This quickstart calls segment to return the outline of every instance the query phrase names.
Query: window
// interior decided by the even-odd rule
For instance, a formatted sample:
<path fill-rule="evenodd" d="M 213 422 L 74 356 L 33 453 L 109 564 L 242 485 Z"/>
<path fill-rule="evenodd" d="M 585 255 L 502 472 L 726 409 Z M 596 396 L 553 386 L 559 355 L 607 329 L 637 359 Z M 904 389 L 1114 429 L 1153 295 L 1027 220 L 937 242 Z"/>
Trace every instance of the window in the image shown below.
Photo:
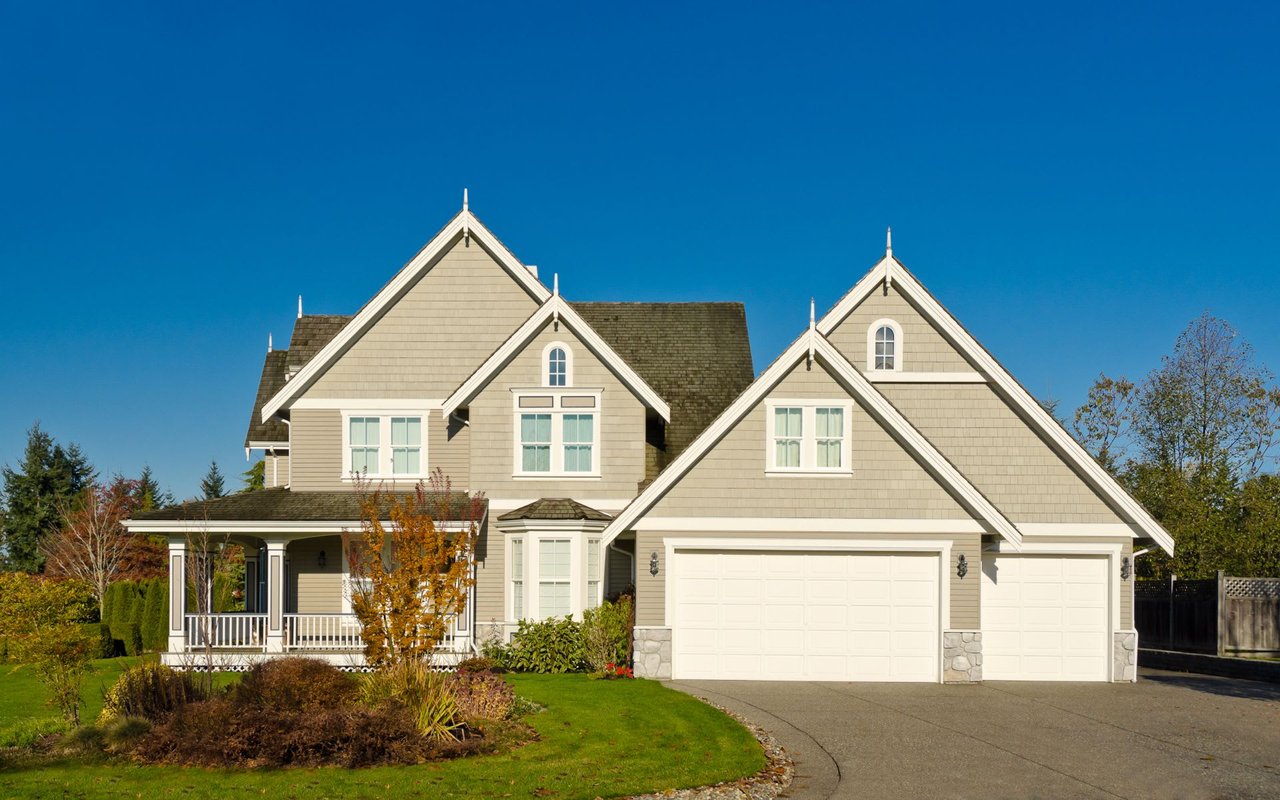
<path fill-rule="evenodd" d="M 874 321 L 868 328 L 867 341 L 867 368 L 871 371 L 902 371 L 902 330 L 896 321 L 888 319 Z"/>
<path fill-rule="evenodd" d="M 538 584 L 538 615 L 540 619 L 570 615 L 572 611 L 570 600 L 570 563 L 571 541 L 567 539 L 543 539 L 539 543 Z"/>
<path fill-rule="evenodd" d="M 548 378 L 547 385 L 554 387 L 566 386 L 566 357 L 564 349 L 556 347 L 549 352 L 548 359 Z"/>
<path fill-rule="evenodd" d="M 601 598 L 600 588 L 601 584 L 601 556 L 600 539 L 587 539 L 587 594 L 586 607 L 590 610 L 599 606 Z"/>
<path fill-rule="evenodd" d="M 511 540 L 511 572 L 512 606 L 513 619 L 520 620 L 524 618 L 524 588 L 525 584 L 524 549 L 524 540 L 520 538 Z"/>
<path fill-rule="evenodd" d="M 349 423 L 350 465 L 350 472 L 367 475 L 379 475 L 379 440 L 380 420 L 376 417 L 351 417 Z"/>
<path fill-rule="evenodd" d="M 816 400 L 797 400 L 793 401 L 767 401 L 768 414 L 772 422 L 768 435 L 766 471 L 781 474 L 801 474 L 838 475 L 851 473 L 849 423 L 853 403 Z"/>
<path fill-rule="evenodd" d="M 421 417 L 392 417 L 391 421 L 392 475 L 421 475 Z"/>
<path fill-rule="evenodd" d="M 521 470 L 526 473 L 546 473 L 551 471 L 551 454 L 552 430 L 550 414 L 521 414 L 520 437 L 522 455 Z"/>
<path fill-rule="evenodd" d="M 803 433 L 802 408 L 775 408 L 774 415 L 775 466 L 781 468 L 799 468 L 801 463 L 801 448 Z"/>
<path fill-rule="evenodd" d="M 592 472 L 593 426 L 593 414 L 563 414 L 563 424 L 564 472 Z"/>

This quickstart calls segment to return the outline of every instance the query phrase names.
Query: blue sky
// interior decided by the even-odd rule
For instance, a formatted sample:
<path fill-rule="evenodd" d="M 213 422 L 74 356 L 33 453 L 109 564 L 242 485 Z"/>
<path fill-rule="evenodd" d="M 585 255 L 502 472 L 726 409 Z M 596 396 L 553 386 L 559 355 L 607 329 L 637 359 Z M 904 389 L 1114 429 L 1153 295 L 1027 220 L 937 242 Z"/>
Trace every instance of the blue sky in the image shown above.
<path fill-rule="evenodd" d="M 401 8 L 307 3 L 296 7 L 10 3 L 0 9 L 0 463 L 14 462 L 35 419 L 62 441 L 78 441 L 102 471 L 134 474 L 147 462 L 180 497 L 192 495 L 211 457 L 231 473 L 245 469 L 242 442 L 268 332 L 285 345 L 300 292 L 309 312 L 352 313 L 457 210 L 466 185 L 474 209 L 523 261 L 560 273 L 563 293 L 577 300 L 742 300 L 759 370 L 806 324 L 809 296 L 825 309 L 877 260 L 891 223 L 896 253 L 1033 392 L 1076 406 L 1097 372 L 1138 376 L 1155 365 L 1187 321 L 1207 308 L 1233 322 L 1272 368 L 1280 368 L 1280 329 L 1275 324 L 1280 238 L 1280 14 L 1274 4 L 1155 5 L 793 4 L 412 4 Z"/>

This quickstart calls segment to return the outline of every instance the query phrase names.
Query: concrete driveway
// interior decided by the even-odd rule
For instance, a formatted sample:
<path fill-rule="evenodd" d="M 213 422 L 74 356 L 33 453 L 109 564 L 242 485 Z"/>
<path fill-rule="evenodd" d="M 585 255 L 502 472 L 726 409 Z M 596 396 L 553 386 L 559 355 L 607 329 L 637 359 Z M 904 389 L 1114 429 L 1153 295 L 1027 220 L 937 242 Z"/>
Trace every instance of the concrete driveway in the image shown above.
<path fill-rule="evenodd" d="M 798 775 L 790 796 L 797 798 L 1280 798 L 1280 685 L 1144 670 L 1137 684 L 1039 684 L 993 682 L 971 686 L 885 684 L 674 681 L 670 685 L 727 707 L 773 732 L 796 758 Z"/>

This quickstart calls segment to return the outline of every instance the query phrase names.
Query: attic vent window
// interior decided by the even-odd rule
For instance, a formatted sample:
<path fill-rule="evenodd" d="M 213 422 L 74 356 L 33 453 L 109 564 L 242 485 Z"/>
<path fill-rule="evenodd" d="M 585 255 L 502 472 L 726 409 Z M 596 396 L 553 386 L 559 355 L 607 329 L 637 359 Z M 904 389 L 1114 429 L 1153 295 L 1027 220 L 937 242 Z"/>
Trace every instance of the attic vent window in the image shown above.
<path fill-rule="evenodd" d="M 890 319 L 882 319 L 874 322 L 868 327 L 867 342 L 867 369 L 873 371 L 902 371 L 902 351 L 903 339 L 901 326 L 895 321 Z"/>
<path fill-rule="evenodd" d="M 573 385 L 573 355 L 571 349 L 562 342 L 552 342 L 544 348 L 542 356 L 542 384 L 547 387 L 567 387 Z"/>
<path fill-rule="evenodd" d="M 550 352 L 548 362 L 548 384 L 551 386 L 566 386 L 566 359 L 564 350 L 560 348 L 553 348 Z"/>
<path fill-rule="evenodd" d="M 893 369 L 895 357 L 895 335 L 893 329 L 887 326 L 882 326 L 877 330 L 875 343 L 876 351 L 876 369 Z"/>

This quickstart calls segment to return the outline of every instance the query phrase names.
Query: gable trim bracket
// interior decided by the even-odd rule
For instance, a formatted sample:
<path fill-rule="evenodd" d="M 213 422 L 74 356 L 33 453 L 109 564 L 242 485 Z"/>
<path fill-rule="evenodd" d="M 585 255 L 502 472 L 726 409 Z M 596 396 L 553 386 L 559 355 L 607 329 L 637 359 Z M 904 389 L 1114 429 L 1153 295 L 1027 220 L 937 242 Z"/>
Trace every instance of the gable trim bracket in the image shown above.
<path fill-rule="evenodd" d="M 643 403 L 661 416 L 665 421 L 670 422 L 670 409 L 668 404 L 591 327 L 557 292 L 548 300 L 500 346 L 443 402 L 442 411 L 446 418 L 471 401 L 480 390 L 527 345 L 530 340 L 552 320 L 563 322 L 640 398 Z"/>

